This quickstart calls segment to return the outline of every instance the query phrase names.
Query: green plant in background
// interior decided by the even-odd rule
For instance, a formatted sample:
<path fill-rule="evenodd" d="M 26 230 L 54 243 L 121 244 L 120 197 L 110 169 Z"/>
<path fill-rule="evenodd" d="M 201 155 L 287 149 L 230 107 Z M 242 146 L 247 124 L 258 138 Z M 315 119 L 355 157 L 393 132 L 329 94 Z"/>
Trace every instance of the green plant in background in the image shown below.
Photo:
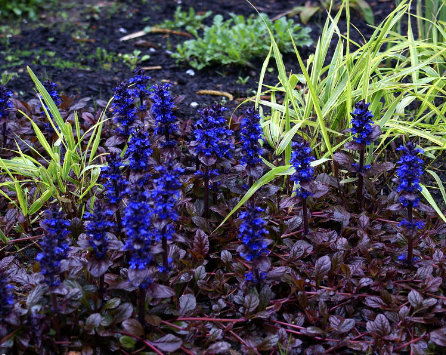
<path fill-rule="evenodd" d="M 236 82 L 237 83 L 243 85 L 245 85 L 248 81 L 250 77 L 250 76 L 243 77 L 239 76 Z"/>
<path fill-rule="evenodd" d="M 50 95 L 29 67 L 27 68 L 42 98 L 41 101 L 47 117 L 58 137 L 57 141 L 53 144 L 47 141 L 40 129 L 29 117 L 24 114 L 30 120 L 36 136 L 39 142 L 44 149 L 45 154 L 41 154 L 35 149 L 31 147 L 34 156 L 38 155 L 38 159 L 23 153 L 18 146 L 17 156 L 11 159 L 0 159 L 0 167 L 3 173 L 9 180 L 0 185 L 16 192 L 21 212 L 27 218 L 40 210 L 47 200 L 52 197 L 56 199 L 64 206 L 64 210 L 72 217 L 79 217 L 83 216 L 84 202 L 91 197 L 92 188 L 98 186 L 96 182 L 100 174 L 101 165 L 97 161 L 98 155 L 96 155 L 100 140 L 105 109 L 99 121 L 86 132 L 81 131 L 77 114 L 75 114 L 75 134 L 70 123 L 64 121 Z M 36 188 L 32 197 L 29 193 L 32 187 Z M 0 191 L 7 199 L 14 203 L 4 192 Z M 85 135 L 91 131 L 91 136 L 87 140 Z M 26 177 L 21 180 L 17 177 Z"/>
<path fill-rule="evenodd" d="M 27 16 L 32 20 L 37 20 L 37 13 L 39 9 L 45 6 L 58 4 L 58 0 L 13 0 L 15 1 L 7 0 L 0 0 L 0 18 Z"/>
<path fill-rule="evenodd" d="M 291 16 L 299 15 L 301 20 L 303 24 L 307 24 L 313 15 L 320 11 L 327 11 L 331 9 L 338 10 L 342 8 L 343 2 L 331 0 L 319 0 L 319 5 L 311 4 L 303 6 L 298 6 L 294 8 L 288 12 L 288 16 L 293 17 Z M 373 25 L 374 23 L 374 17 L 373 12 L 369 4 L 364 0 L 349 0 L 349 7 L 354 9 L 360 13 L 368 24 Z"/>
<path fill-rule="evenodd" d="M 223 16 L 219 15 L 214 16 L 212 27 L 204 27 L 203 36 L 177 45 L 177 53 L 171 55 L 179 61 L 186 61 L 193 67 L 199 70 L 213 64 L 251 66 L 250 62 L 253 58 L 266 56 L 269 51 L 267 25 L 271 28 L 277 45 L 282 52 L 292 52 L 292 42 L 290 38 L 290 32 L 297 46 L 308 46 L 313 43 L 309 35 L 310 29 L 301 27 L 292 20 L 281 18 L 273 22 L 265 15 L 257 16 L 252 15 L 248 18 L 231 14 L 231 19 L 224 21 Z"/>
<path fill-rule="evenodd" d="M 106 49 L 98 47 L 97 49 L 96 47 L 96 53 L 86 57 L 89 58 L 96 58 L 98 61 L 100 66 L 107 70 L 110 70 L 113 63 L 117 63 L 119 61 L 119 57 L 113 52 L 108 52 Z"/>
<path fill-rule="evenodd" d="M 127 64 L 132 70 L 136 68 L 139 63 L 146 61 L 150 59 L 150 55 L 146 54 L 141 57 L 140 56 L 143 52 L 139 50 L 134 50 L 132 54 L 128 53 L 124 54 L 122 54 L 122 58 L 125 64 Z"/>
<path fill-rule="evenodd" d="M 7 83 L 15 77 L 16 77 L 20 76 L 15 72 L 13 72 L 3 71 L 1 75 L 0 84 L 5 86 Z"/>
<path fill-rule="evenodd" d="M 179 6 L 176 10 L 174 14 L 174 20 L 165 20 L 161 23 L 155 26 L 161 28 L 174 30 L 183 29 L 197 37 L 198 35 L 198 30 L 203 27 L 202 21 L 213 14 L 210 10 L 203 14 L 197 14 L 191 6 L 188 11 L 181 11 L 183 7 Z"/>

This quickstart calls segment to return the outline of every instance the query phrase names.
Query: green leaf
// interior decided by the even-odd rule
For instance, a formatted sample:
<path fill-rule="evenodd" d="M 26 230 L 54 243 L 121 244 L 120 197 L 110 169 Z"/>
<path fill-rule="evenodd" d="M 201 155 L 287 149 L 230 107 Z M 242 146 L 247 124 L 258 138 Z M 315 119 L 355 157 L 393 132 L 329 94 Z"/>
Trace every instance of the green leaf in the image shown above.
<path fill-rule="evenodd" d="M 276 178 L 277 176 L 282 175 L 291 167 L 288 166 L 280 166 L 276 167 L 268 172 L 258 180 L 256 181 L 242 198 L 238 204 L 233 208 L 221 223 L 215 230 L 221 227 L 229 218 L 233 214 L 261 187 Z"/>
<path fill-rule="evenodd" d="M 351 0 L 352 2 L 356 4 L 363 16 L 366 22 L 370 25 L 374 25 L 374 17 L 373 12 L 370 6 L 366 1 L 362 0 Z"/>
<path fill-rule="evenodd" d="M 122 346 L 129 349 L 134 348 L 136 343 L 134 339 L 128 336 L 124 335 L 119 340 Z"/>
<path fill-rule="evenodd" d="M 420 184 L 420 185 L 422 189 L 421 193 L 426 199 L 431 206 L 437 213 L 440 218 L 446 223 L 446 218 L 445 216 L 438 206 L 430 193 L 424 185 Z"/>
<path fill-rule="evenodd" d="M 43 205 L 49 198 L 53 196 L 53 192 L 49 187 L 38 199 L 34 201 L 28 211 L 29 215 L 33 215 L 35 213 L 40 210 Z"/>

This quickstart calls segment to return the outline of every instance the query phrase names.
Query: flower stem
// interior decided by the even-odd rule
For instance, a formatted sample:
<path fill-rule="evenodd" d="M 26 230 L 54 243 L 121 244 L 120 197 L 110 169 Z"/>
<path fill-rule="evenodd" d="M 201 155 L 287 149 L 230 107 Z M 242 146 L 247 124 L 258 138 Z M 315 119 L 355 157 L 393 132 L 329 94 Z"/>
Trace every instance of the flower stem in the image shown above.
<path fill-rule="evenodd" d="M 102 299 L 104 295 L 104 274 L 99 277 L 99 285 L 98 292 L 99 298 L 101 298 Z"/>
<path fill-rule="evenodd" d="M 56 341 L 60 340 L 60 327 L 59 323 L 58 310 L 56 294 L 54 293 L 52 293 L 51 298 L 52 302 L 53 318 L 53 322 L 56 334 L 55 339 Z"/>
<path fill-rule="evenodd" d="M 364 147 L 362 147 L 359 151 L 360 156 L 358 173 L 358 181 L 357 194 L 357 198 L 359 205 L 359 209 L 362 210 L 363 208 L 363 186 L 364 178 L 362 174 L 362 173 L 364 166 Z"/>
<path fill-rule="evenodd" d="M 205 166 L 204 181 L 204 210 L 205 218 L 208 219 L 209 217 L 209 170 L 208 166 Z"/>
<path fill-rule="evenodd" d="M 407 234 L 408 238 L 408 256 L 407 261 L 409 265 L 412 265 L 413 259 L 413 235 L 412 230 L 409 230 Z M 408 213 L 408 220 L 409 224 L 413 224 L 413 205 L 410 201 L 407 207 Z"/>
<path fill-rule="evenodd" d="M 303 198 L 302 201 L 302 208 L 303 218 L 304 228 L 303 233 L 305 236 L 308 235 L 309 231 L 308 214 L 307 207 L 307 203 L 306 198 Z"/>
<path fill-rule="evenodd" d="M 145 290 L 140 285 L 139 287 L 139 304 L 138 315 L 138 319 L 142 326 L 143 324 L 144 326 L 145 314 Z"/>
<path fill-rule="evenodd" d="M 169 267 L 168 254 L 168 248 L 167 237 L 166 237 L 164 232 L 164 228 L 163 227 L 162 239 L 163 257 L 163 265 L 166 271 L 167 271 Z"/>

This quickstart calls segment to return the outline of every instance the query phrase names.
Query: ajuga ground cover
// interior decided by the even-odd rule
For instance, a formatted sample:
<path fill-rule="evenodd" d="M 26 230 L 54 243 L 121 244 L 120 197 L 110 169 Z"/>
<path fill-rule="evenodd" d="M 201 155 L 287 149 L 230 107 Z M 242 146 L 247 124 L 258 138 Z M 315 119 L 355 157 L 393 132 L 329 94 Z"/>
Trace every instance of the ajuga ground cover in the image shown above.
<path fill-rule="evenodd" d="M 444 143 L 444 48 L 412 38 L 411 26 L 404 35 L 393 30 L 398 21 L 410 11 L 404 1 L 376 30 L 365 44 L 345 45 L 340 35 L 330 63 L 324 64 L 341 14 L 329 18 L 306 66 L 296 50 L 301 75 L 288 74 L 274 40 L 258 80 L 265 84 L 266 66 L 273 61 L 279 75 L 278 85 L 260 86 L 257 96 L 243 102 L 234 112 L 220 103 L 201 106 L 194 117 L 181 116 L 181 98 L 172 94 L 173 84 L 151 79 L 148 72 L 138 68 L 113 86 L 110 101 L 81 99 L 61 94 L 59 85 L 26 69 L 38 93 L 29 101 L 14 95 L 7 86 L 0 86 L 0 211 L 0 353 L 17 354 L 443 354 L 446 346 L 446 329 L 444 313 L 445 218 L 441 199 L 433 199 L 431 192 L 444 189 L 433 162 L 441 160 Z"/>

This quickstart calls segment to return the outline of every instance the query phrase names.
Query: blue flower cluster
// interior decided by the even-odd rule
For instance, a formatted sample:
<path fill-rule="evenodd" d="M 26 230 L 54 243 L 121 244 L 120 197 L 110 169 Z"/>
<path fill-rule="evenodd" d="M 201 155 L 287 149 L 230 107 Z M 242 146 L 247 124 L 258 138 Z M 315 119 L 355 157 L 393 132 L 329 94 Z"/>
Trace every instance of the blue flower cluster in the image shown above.
<path fill-rule="evenodd" d="M 352 127 L 351 131 L 354 136 L 354 141 L 359 144 L 363 144 L 368 145 L 371 143 L 371 135 L 373 131 L 373 119 L 372 121 L 373 115 L 368 109 L 370 103 L 366 104 L 364 99 L 355 104 L 355 109 L 353 113 L 350 113 L 352 117 L 351 122 Z"/>
<path fill-rule="evenodd" d="M 416 148 L 414 143 L 409 141 L 405 146 L 400 146 L 397 150 L 403 151 L 403 155 L 397 163 L 398 165 L 396 172 L 398 176 L 398 183 L 397 192 L 402 194 L 400 201 L 404 206 L 408 206 L 411 202 L 412 207 L 417 207 L 419 201 L 418 192 L 421 191 L 420 180 L 423 174 L 423 160 L 416 155 L 423 153 L 423 150 Z"/>
<path fill-rule="evenodd" d="M 61 100 L 59 94 L 57 90 L 58 85 L 55 83 L 49 80 L 42 82 L 42 84 L 45 88 L 54 102 L 57 107 L 61 104 Z M 55 132 L 55 131 L 51 123 L 45 123 L 44 125 L 46 132 L 50 133 L 51 134 Z M 50 112 L 49 108 L 45 102 L 44 104 L 46 109 L 50 117 L 53 118 L 53 114 Z M 46 115 L 41 103 L 42 112 L 41 110 L 41 115 Z M 58 127 L 56 122 L 53 123 Z"/>
<path fill-rule="evenodd" d="M 151 157 L 153 150 L 151 149 L 151 145 L 148 134 L 141 130 L 137 130 L 133 132 L 133 133 L 129 141 L 127 149 L 125 153 L 125 158 L 129 158 L 129 168 L 134 171 L 141 172 L 147 171 L 149 166 L 149 158 Z"/>
<path fill-rule="evenodd" d="M 247 211 L 241 213 L 239 218 L 243 221 L 239 229 L 239 238 L 243 244 L 239 251 L 240 251 L 240 255 L 248 261 L 252 261 L 267 253 L 267 244 L 264 237 L 268 234 L 268 232 L 265 227 L 267 223 L 261 218 L 261 214 L 264 210 L 259 207 L 249 206 L 248 207 Z"/>
<path fill-rule="evenodd" d="M 97 206 L 96 205 L 93 213 L 87 212 L 83 215 L 85 219 L 89 220 L 89 222 L 85 227 L 85 233 L 88 239 L 90 245 L 93 249 L 93 252 L 96 259 L 101 259 L 105 257 L 108 251 L 107 246 L 109 238 L 107 236 L 107 232 L 111 231 L 116 227 L 114 222 L 110 219 L 113 215 L 113 211 L 106 209 L 104 210 Z"/>
<path fill-rule="evenodd" d="M 155 168 L 160 177 L 154 180 L 155 187 L 151 194 L 154 204 L 153 213 L 156 214 L 159 220 L 171 220 L 175 221 L 178 217 L 178 213 L 175 208 L 177 202 L 180 196 L 180 189 L 182 184 L 179 178 L 182 173 L 184 173 L 184 169 L 175 165 L 169 161 L 164 164 L 166 165 L 161 165 Z"/>
<path fill-rule="evenodd" d="M 171 84 L 167 84 L 161 85 L 154 85 L 152 88 L 152 100 L 153 98 L 152 113 L 154 114 L 156 126 L 155 127 L 155 134 L 160 136 L 164 136 L 167 140 L 161 146 L 171 146 L 175 145 L 175 141 L 169 140 L 169 135 L 173 133 L 179 129 L 175 123 L 177 120 L 176 116 L 173 113 L 174 103 L 170 95 L 169 88 Z"/>
<path fill-rule="evenodd" d="M 129 80 L 129 84 L 133 86 L 136 90 L 136 92 L 138 95 L 140 99 L 141 105 L 139 108 L 141 110 L 145 110 L 146 108 L 144 104 L 144 100 L 145 98 L 150 92 L 147 88 L 149 80 L 152 79 L 144 74 L 144 70 L 140 68 L 137 68 L 133 70 L 134 76 L 130 79 Z"/>
<path fill-rule="evenodd" d="M 215 104 L 210 107 L 199 111 L 200 119 L 195 124 L 194 134 L 195 138 L 194 148 L 199 157 L 213 157 L 214 161 L 210 164 L 206 164 L 206 160 L 204 160 L 204 165 L 213 165 L 216 158 L 231 158 L 234 146 L 230 139 L 233 133 L 233 131 L 227 127 L 226 119 L 223 117 L 223 113 L 226 109 L 219 104 Z M 199 160 L 203 162 L 203 158 Z"/>
<path fill-rule="evenodd" d="M 124 226 L 128 238 L 123 250 L 130 250 L 132 255 L 129 261 L 130 269 L 144 269 L 148 267 L 152 258 L 150 250 L 152 233 L 151 232 L 151 223 L 148 222 L 151 220 L 151 209 L 150 209 L 148 193 L 144 192 L 141 188 L 135 187 L 132 191 L 128 191 L 129 195 L 129 201 L 127 206 L 126 206 L 123 218 L 123 228 Z"/>
<path fill-rule="evenodd" d="M 307 142 L 303 141 L 304 142 L 293 142 L 292 145 L 293 150 L 291 157 L 291 163 L 295 169 L 295 173 L 291 176 L 290 180 L 298 184 L 309 182 L 313 179 L 314 169 L 310 163 L 316 159 L 311 155 L 312 151 L 311 148 Z M 311 195 L 311 193 L 305 190 L 300 186 L 297 191 L 298 196 L 305 198 Z"/>
<path fill-rule="evenodd" d="M 45 81 L 43 81 L 42 84 L 45 88 L 54 102 L 56 106 L 59 106 L 61 103 L 61 99 L 57 90 L 58 85 L 55 83 L 49 80 Z"/>
<path fill-rule="evenodd" d="M 45 278 L 45 282 L 50 286 L 56 286 L 60 283 L 55 277 L 61 272 L 60 267 L 61 261 L 67 258 L 67 254 L 70 249 L 68 243 L 67 235 L 70 233 L 67 229 L 70 225 L 69 221 L 65 219 L 63 212 L 59 210 L 58 206 L 53 205 L 51 208 L 45 211 L 45 219 L 41 221 L 40 225 L 45 230 L 45 235 L 40 244 L 42 251 L 37 255 L 36 260 L 39 261 L 41 268 L 41 273 Z"/>
<path fill-rule="evenodd" d="M 406 257 L 405 253 L 402 253 L 402 254 L 398 256 L 398 260 L 402 261 L 406 261 L 407 259 L 407 255 Z M 413 261 L 411 262 L 415 262 L 420 260 L 420 258 L 415 256 L 414 258 L 413 256 Z"/>
<path fill-rule="evenodd" d="M 9 109 L 12 108 L 12 102 L 9 100 L 12 96 L 12 92 L 7 90 L 5 86 L 1 85 L 0 86 L 0 119 L 3 118 L 7 118 L 9 115 Z"/>
<path fill-rule="evenodd" d="M 253 166 L 257 164 L 261 161 L 260 155 L 262 154 L 262 149 L 260 143 L 263 135 L 263 131 L 259 122 L 260 120 L 260 116 L 256 110 L 252 107 L 246 110 L 241 122 L 241 130 L 242 152 L 241 163 L 245 164 L 249 166 Z"/>
<path fill-rule="evenodd" d="M 414 222 L 409 222 L 409 221 L 405 219 L 401 221 L 398 226 L 404 228 L 413 230 L 417 229 L 421 229 L 423 228 L 425 224 L 423 221 L 419 220 L 418 220 Z"/>
<path fill-rule="evenodd" d="M 10 314 L 14 307 L 14 302 L 13 293 L 14 287 L 8 283 L 6 276 L 3 272 L 0 271 L 0 324 L 5 324 L 5 318 Z"/>
<path fill-rule="evenodd" d="M 101 168 L 102 176 L 108 181 L 103 185 L 106 190 L 106 195 L 109 199 L 111 204 L 118 204 L 122 199 L 127 186 L 127 181 L 124 179 L 121 168 L 124 165 L 121 158 L 119 154 L 112 152 L 107 158 L 108 165 Z"/>
<path fill-rule="evenodd" d="M 255 275 L 254 275 L 252 271 L 249 271 L 249 272 L 245 274 L 245 279 L 248 281 L 255 283 L 259 281 Z M 258 278 L 259 276 L 260 281 L 266 279 L 267 275 L 267 273 L 262 271 L 260 272 Z"/>
<path fill-rule="evenodd" d="M 121 81 L 114 89 L 114 101 L 111 107 L 113 110 L 114 117 L 117 123 L 119 123 L 124 129 L 118 129 L 118 132 L 125 135 L 130 135 L 130 128 L 136 119 L 137 109 L 134 104 L 135 93 L 135 89 L 129 88 L 129 83 L 126 81 Z"/>

